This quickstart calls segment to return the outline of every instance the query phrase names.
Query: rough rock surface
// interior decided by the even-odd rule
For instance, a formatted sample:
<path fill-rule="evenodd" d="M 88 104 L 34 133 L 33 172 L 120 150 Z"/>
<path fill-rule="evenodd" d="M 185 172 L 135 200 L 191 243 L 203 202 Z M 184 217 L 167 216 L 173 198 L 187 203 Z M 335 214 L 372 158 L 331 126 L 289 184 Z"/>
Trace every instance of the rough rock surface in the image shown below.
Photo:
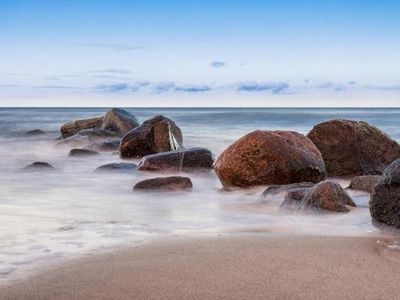
<path fill-rule="evenodd" d="M 138 168 L 139 170 L 152 171 L 196 171 L 209 170 L 213 168 L 214 159 L 213 155 L 210 150 L 203 148 L 194 148 L 190 149 L 186 149 L 182 150 L 165 152 L 146 156 L 140 161 Z"/>
<path fill-rule="evenodd" d="M 169 177 L 160 177 L 144 180 L 136 184 L 133 189 L 136 190 L 146 190 L 167 191 L 176 191 L 183 190 L 192 189 L 192 183 L 189 177 L 175 176 L 171 176 Z"/>
<path fill-rule="evenodd" d="M 97 116 L 99 117 L 95 117 L 86 119 L 76 120 L 62 125 L 61 129 L 61 134 L 63 138 L 66 138 L 74 135 L 78 132 L 85 129 L 97 129 L 101 127 L 103 122 L 103 116 Z"/>
<path fill-rule="evenodd" d="M 98 155 L 100 153 L 95 151 L 84 149 L 71 149 L 68 155 L 70 157 L 82 157 Z"/>
<path fill-rule="evenodd" d="M 46 162 L 35 162 L 23 168 L 26 170 L 55 170 L 55 168 L 50 164 Z"/>
<path fill-rule="evenodd" d="M 365 175 L 378 175 L 382 173 L 386 166 L 396 159 L 400 157 L 400 145 L 394 140 L 386 134 L 377 128 L 368 124 L 369 123 L 347 120 L 337 119 L 318 124 L 311 130 L 307 136 L 316 146 L 320 151 L 325 162 L 327 172 L 329 176 Z"/>
<path fill-rule="evenodd" d="M 399 228 L 400 228 L 400 159 L 397 159 L 388 166 L 384 172 L 374 190 L 370 199 L 369 206 L 371 216 L 374 222 L 381 223 Z"/>
<path fill-rule="evenodd" d="M 106 130 L 115 132 L 121 136 L 125 135 L 130 130 L 139 126 L 139 122 L 137 121 L 136 117 L 127 111 L 119 108 L 111 108 L 105 115 L 102 124 L 100 128 Z"/>
<path fill-rule="evenodd" d="M 177 150 L 182 148 L 182 134 L 180 128 L 171 120 L 160 115 L 158 115 L 142 123 L 141 125 L 130 131 L 122 138 L 120 146 L 120 154 L 121 158 L 140 158 L 147 155 L 163 152 Z"/>
<path fill-rule="evenodd" d="M 235 142 L 222 152 L 215 163 L 215 170 L 220 180 L 224 187 L 248 187 L 258 185 L 281 184 L 287 184 L 301 182 L 318 182 L 326 178 L 326 174 L 324 162 L 319 151 L 310 140 L 300 133 L 289 131 L 263 131 L 257 130 L 246 135 Z"/>
<path fill-rule="evenodd" d="M 133 163 L 109 163 L 111 164 L 106 164 L 98 167 L 98 168 L 95 169 L 95 172 L 118 172 L 129 171 L 133 171 L 137 169 L 137 165 Z"/>
<path fill-rule="evenodd" d="M 106 130 L 98 129 L 85 129 L 87 130 L 82 130 L 76 134 L 70 137 L 64 139 L 58 142 L 56 146 L 63 146 L 81 147 L 90 145 L 90 144 L 102 142 L 120 138 L 118 134 L 114 132 Z"/>
<path fill-rule="evenodd" d="M 45 132 L 39 129 L 32 129 L 34 130 L 30 130 L 25 133 L 26 136 L 34 136 L 41 135 L 45 134 Z"/>
<path fill-rule="evenodd" d="M 366 175 L 362 176 L 357 176 L 352 179 L 348 188 L 351 189 L 364 191 L 369 193 L 372 194 L 376 185 L 379 181 L 381 177 L 380 175 Z"/>
<path fill-rule="evenodd" d="M 348 194 L 338 183 L 331 181 L 327 180 L 319 183 L 309 190 L 304 200 L 306 205 L 315 207 L 331 211 L 338 212 L 348 212 L 349 210 L 346 206 L 356 207 L 356 205 Z"/>

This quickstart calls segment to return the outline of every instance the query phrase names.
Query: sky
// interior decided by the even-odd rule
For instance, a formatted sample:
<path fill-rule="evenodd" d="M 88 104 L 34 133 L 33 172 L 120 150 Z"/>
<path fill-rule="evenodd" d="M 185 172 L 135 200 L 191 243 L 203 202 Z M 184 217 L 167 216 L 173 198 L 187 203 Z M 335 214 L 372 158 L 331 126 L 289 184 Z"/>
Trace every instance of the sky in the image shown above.
<path fill-rule="evenodd" d="M 0 0 L 0 106 L 106 106 L 142 107 L 147 106 L 177 107 L 218 106 L 296 107 L 353 106 L 400 106 L 400 0 L 349 0 L 345 1 L 311 0 L 213 0 L 192 1 L 186 0 L 129 0 L 90 1 Z"/>

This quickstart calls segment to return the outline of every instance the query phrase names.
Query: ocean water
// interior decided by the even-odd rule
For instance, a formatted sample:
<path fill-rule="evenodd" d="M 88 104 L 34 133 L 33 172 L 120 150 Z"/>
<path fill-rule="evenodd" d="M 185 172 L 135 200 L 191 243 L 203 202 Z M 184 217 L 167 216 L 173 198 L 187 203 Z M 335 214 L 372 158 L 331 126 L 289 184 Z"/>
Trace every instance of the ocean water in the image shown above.
<path fill-rule="evenodd" d="M 0 283 L 28 274 L 42 264 L 126 245 L 134 245 L 156 237 L 178 235 L 217 234 L 221 232 L 250 231 L 259 230 L 267 232 L 352 236 L 378 235 L 382 233 L 372 225 L 368 209 L 369 194 L 358 192 L 350 192 L 358 206 L 347 214 L 328 214 L 296 213 L 280 210 L 279 205 L 283 197 L 278 196 L 262 202 L 260 195 L 265 187 L 227 192 L 221 190 L 221 186 L 214 172 L 190 173 L 194 186 L 192 192 L 154 193 L 133 192 L 132 187 L 137 181 L 158 175 L 146 173 L 98 174 L 92 171 L 102 164 L 121 161 L 118 156 L 107 152 L 95 157 L 81 158 L 68 158 L 69 147 L 54 147 L 62 124 L 75 119 L 99 115 L 105 112 L 106 108 L 1 108 L 0 116 Z M 282 130 L 295 130 L 306 134 L 316 123 L 335 118 L 343 118 L 366 121 L 380 128 L 400 141 L 400 109 L 295 109 L 251 108 L 236 109 L 194 108 L 128 108 L 141 122 L 159 113 L 174 120 L 183 132 L 185 147 L 205 147 L 210 149 L 216 156 L 231 143 L 248 132 L 258 129 Z M 56 168 L 56 172 L 26 172 L 21 168 L 35 161 L 47 161 Z M 24 132 L 37 128 L 46 131 L 44 136 L 27 137 Z"/>

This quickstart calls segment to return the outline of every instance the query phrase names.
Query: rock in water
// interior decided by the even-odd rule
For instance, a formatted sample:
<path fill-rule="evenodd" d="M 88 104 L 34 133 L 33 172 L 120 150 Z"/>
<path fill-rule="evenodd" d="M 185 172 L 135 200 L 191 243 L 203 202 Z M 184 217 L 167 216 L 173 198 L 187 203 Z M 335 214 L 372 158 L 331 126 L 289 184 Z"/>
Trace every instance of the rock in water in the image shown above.
<path fill-rule="evenodd" d="M 376 185 L 379 181 L 381 177 L 380 175 L 366 175 L 362 176 L 357 176 L 352 179 L 348 188 L 351 189 L 364 191 L 369 193 L 372 194 Z"/>
<path fill-rule="evenodd" d="M 176 191 L 183 190 L 192 189 L 192 183 L 189 177 L 173 176 L 170 177 L 160 177 L 144 180 L 136 184 L 133 189 L 136 190 L 146 190 L 167 191 Z"/>
<path fill-rule="evenodd" d="M 50 164 L 46 162 L 35 162 L 23 168 L 26 170 L 55 170 L 55 168 Z"/>
<path fill-rule="evenodd" d="M 78 132 L 85 129 L 98 129 L 102 126 L 103 120 L 103 116 L 99 116 L 97 117 L 91 118 L 73 121 L 62 125 L 61 130 L 61 134 L 63 138 L 66 138 L 74 135 Z"/>
<path fill-rule="evenodd" d="M 28 131 L 25 133 L 25 135 L 30 136 L 34 136 L 41 135 L 45 134 L 45 132 L 39 129 L 36 129 Z"/>
<path fill-rule="evenodd" d="M 140 125 L 135 116 L 125 110 L 118 108 L 112 108 L 105 114 L 104 119 L 100 128 L 103 129 L 115 132 L 122 136 L 132 129 Z"/>
<path fill-rule="evenodd" d="M 224 187 L 248 187 L 257 185 L 286 184 L 302 182 L 311 182 L 315 183 L 325 179 L 326 175 L 324 162 L 319 151 L 310 140 L 300 133 L 289 131 L 262 131 L 258 130 L 250 133 L 239 139 L 222 152 L 215 163 L 215 170 L 221 182 Z"/>
<path fill-rule="evenodd" d="M 80 131 L 76 134 L 60 141 L 55 146 L 60 146 L 64 145 L 65 146 L 80 147 L 87 146 L 94 143 L 98 143 L 111 140 L 109 139 L 115 139 L 120 138 L 118 134 L 114 132 L 106 130 L 98 129 L 88 129 Z"/>
<path fill-rule="evenodd" d="M 130 131 L 122 138 L 120 146 L 120 154 L 121 158 L 140 158 L 146 155 L 175 150 L 182 148 L 182 134 L 180 128 L 171 120 L 160 115 L 158 115 L 142 123 L 141 125 Z"/>
<path fill-rule="evenodd" d="M 197 170 L 199 171 L 212 169 L 214 160 L 213 155 L 208 149 L 202 148 L 193 148 L 191 149 L 186 149 L 182 150 L 165 152 L 146 156 L 142 159 L 138 166 L 138 170 L 153 171 L 193 171 Z"/>
<path fill-rule="evenodd" d="M 329 176 L 368 175 L 377 175 L 381 174 L 387 165 L 400 156 L 400 145 L 386 134 L 377 128 L 365 122 L 338 119 L 321 123 L 317 125 L 311 130 L 307 136 L 316 146 L 320 151 L 325 162 L 326 168 Z"/>
<path fill-rule="evenodd" d="M 129 171 L 133 171 L 137 169 L 137 165 L 133 163 L 109 163 L 111 164 L 106 164 L 99 167 L 95 169 L 95 172 L 118 172 Z"/>
<path fill-rule="evenodd" d="M 100 153 L 95 151 L 84 149 L 71 149 L 68 155 L 70 157 L 82 157 L 98 155 Z"/>
<path fill-rule="evenodd" d="M 85 149 L 97 151 L 110 152 L 114 151 L 118 151 L 120 143 L 120 140 L 106 140 L 108 141 L 104 141 L 91 144 L 87 146 L 85 146 Z"/>
<path fill-rule="evenodd" d="M 338 212 L 348 212 L 349 210 L 346 206 L 356 207 L 356 205 L 348 194 L 338 183 L 331 181 L 327 180 L 319 183 L 314 187 L 310 189 L 306 196 L 304 200 L 306 205 L 315 207 L 331 211 Z"/>
<path fill-rule="evenodd" d="M 400 159 L 397 159 L 388 166 L 384 172 L 374 190 L 370 199 L 369 206 L 371 216 L 374 222 L 381 223 L 399 228 L 400 228 Z"/>

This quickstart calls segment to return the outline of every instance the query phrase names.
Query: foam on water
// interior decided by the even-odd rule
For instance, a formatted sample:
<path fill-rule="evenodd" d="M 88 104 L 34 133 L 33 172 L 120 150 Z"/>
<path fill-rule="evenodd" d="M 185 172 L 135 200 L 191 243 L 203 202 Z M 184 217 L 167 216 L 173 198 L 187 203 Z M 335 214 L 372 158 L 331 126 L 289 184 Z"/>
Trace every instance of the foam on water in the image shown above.
<path fill-rule="evenodd" d="M 98 115 L 107 109 L 0 109 L 0 223 L 0 278 L 3 282 L 33 268 L 41 262 L 70 257 L 119 245 L 133 245 L 157 236 L 184 234 L 213 233 L 227 231 L 260 230 L 279 232 L 295 232 L 309 234 L 338 235 L 375 235 L 381 232 L 371 224 L 368 208 L 368 194 L 353 192 L 353 197 L 358 206 L 347 214 L 333 214 L 293 213 L 279 209 L 282 198 L 282 194 L 266 202 L 261 201 L 260 196 L 265 187 L 227 192 L 221 190 L 221 185 L 213 172 L 190 174 L 194 187 L 192 192 L 170 193 L 165 194 L 133 192 L 132 187 L 137 181 L 157 175 L 148 173 L 92 173 L 95 168 L 105 163 L 120 162 L 118 156 L 107 153 L 92 157 L 78 158 L 68 158 L 68 148 L 53 147 L 61 124 L 74 119 Z M 182 128 L 185 147 L 199 146 L 209 148 L 217 155 L 232 142 L 244 134 L 256 129 L 290 129 L 305 133 L 315 124 L 324 120 L 339 117 L 365 120 L 381 128 L 398 139 L 400 110 L 312 109 L 129 109 L 141 121 L 160 113 L 174 120 Z M 56 168 L 56 172 L 27 172 L 20 169 L 35 161 L 47 161 Z M 36 127 L 47 132 L 45 136 L 27 137 L 23 133 Z"/>

